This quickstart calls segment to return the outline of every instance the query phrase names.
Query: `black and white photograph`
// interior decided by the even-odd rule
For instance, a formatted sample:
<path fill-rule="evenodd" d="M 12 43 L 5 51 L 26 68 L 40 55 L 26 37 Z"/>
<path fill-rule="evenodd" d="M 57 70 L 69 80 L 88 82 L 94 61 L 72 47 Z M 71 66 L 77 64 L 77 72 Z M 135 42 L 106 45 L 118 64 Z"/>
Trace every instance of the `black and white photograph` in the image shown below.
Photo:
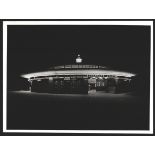
<path fill-rule="evenodd" d="M 3 29 L 3 133 L 25 133 L 78 134 L 149 134 L 153 134 L 153 53 L 153 21 L 131 21 L 124 20 L 120 21 L 88 20 L 74 20 L 24 21 L 19 20 L 17 21 L 5 21 L 1 22 Z"/>
<path fill-rule="evenodd" d="M 154 87 L 154 54 L 155 16 L 155 0 L 116 0 L 112 0 L 108 1 L 104 0 L 80 0 L 76 1 L 70 0 L 46 0 L 42 1 L 30 0 L 23 1 L 19 0 L 0 0 L 0 72 L 1 74 L 0 87 L 0 155 L 154 155 L 155 151 L 154 146 L 155 142 Z"/>

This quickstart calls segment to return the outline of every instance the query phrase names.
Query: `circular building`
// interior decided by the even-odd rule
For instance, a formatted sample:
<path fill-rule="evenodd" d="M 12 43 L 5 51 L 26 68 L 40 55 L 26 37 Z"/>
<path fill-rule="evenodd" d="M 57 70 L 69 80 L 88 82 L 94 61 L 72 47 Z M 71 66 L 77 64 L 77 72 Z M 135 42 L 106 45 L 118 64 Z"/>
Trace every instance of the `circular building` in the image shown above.
<path fill-rule="evenodd" d="M 82 64 L 82 60 L 79 54 L 76 60 L 76 64 L 58 66 L 54 66 L 45 71 L 26 74 L 21 75 L 21 77 L 26 78 L 29 82 L 30 86 L 30 90 L 33 92 L 37 92 L 58 93 L 76 93 L 87 94 L 90 92 L 94 92 L 98 91 L 110 93 L 118 93 L 130 91 L 133 89 L 131 87 L 133 79 L 135 76 L 135 74 L 127 72 L 113 70 L 103 66 L 97 65 L 90 65 Z"/>

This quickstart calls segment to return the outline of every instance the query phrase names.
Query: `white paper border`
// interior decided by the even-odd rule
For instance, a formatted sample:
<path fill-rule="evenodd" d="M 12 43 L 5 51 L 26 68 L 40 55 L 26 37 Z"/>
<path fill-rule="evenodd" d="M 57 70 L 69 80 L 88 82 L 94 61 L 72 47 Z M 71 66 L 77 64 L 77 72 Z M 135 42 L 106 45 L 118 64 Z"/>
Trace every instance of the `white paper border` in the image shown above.
<path fill-rule="evenodd" d="M 103 133 L 112 134 L 110 133 L 119 134 L 153 134 L 153 21 L 3 21 L 3 132 L 14 133 Z M 151 28 L 151 50 L 150 57 L 151 55 L 150 62 L 150 111 L 149 130 L 8 130 L 7 127 L 7 25 L 135 25 L 140 26 L 138 25 L 146 26 L 150 26 Z"/>

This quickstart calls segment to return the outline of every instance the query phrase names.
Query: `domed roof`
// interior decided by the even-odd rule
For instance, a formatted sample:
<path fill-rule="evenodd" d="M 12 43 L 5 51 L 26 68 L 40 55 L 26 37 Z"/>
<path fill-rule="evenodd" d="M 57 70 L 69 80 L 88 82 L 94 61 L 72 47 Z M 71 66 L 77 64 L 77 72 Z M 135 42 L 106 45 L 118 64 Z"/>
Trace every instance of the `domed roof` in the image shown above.
<path fill-rule="evenodd" d="M 54 66 L 50 68 L 47 70 L 40 72 L 30 73 L 21 75 L 21 77 L 28 78 L 42 77 L 59 76 L 77 75 L 78 77 L 79 75 L 86 76 L 98 76 L 109 75 L 116 76 L 129 77 L 136 76 L 134 75 L 136 74 L 127 72 L 119 71 L 108 69 L 106 67 L 98 65 L 64 65 L 60 66 Z"/>

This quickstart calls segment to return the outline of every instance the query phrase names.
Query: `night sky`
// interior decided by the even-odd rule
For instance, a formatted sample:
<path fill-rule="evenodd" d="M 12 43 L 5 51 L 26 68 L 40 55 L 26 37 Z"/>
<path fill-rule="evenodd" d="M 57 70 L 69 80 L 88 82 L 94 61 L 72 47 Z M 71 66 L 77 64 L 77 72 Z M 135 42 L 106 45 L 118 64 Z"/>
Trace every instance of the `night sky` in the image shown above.
<path fill-rule="evenodd" d="M 83 101 L 83 97 L 78 97 L 78 99 L 72 100 L 68 100 L 60 98 L 61 104 L 55 99 L 54 100 L 45 96 L 46 100 L 35 96 L 29 102 L 28 95 L 24 98 L 17 94 L 17 96 L 9 97 L 7 106 L 9 115 L 6 117 L 9 119 L 10 123 L 18 127 L 18 125 L 23 123 L 28 128 L 34 127 L 38 119 L 43 121 L 40 124 L 40 120 L 38 126 L 50 128 L 48 120 L 51 122 L 51 118 L 54 118 L 54 114 L 59 115 L 55 108 L 59 110 L 60 113 L 65 111 L 64 118 L 65 121 L 62 121 L 62 113 L 60 116 L 62 124 L 66 123 L 68 116 L 73 115 L 71 122 L 76 122 L 76 114 L 83 108 L 81 112 L 80 119 L 85 122 L 80 124 L 86 124 L 87 120 L 85 118 L 91 118 L 96 128 L 96 121 L 95 117 L 105 116 L 104 121 L 108 115 L 107 124 L 113 124 L 116 128 L 119 122 L 124 127 L 123 122 L 129 122 L 125 120 L 131 120 L 131 125 L 140 121 L 143 126 L 143 121 L 148 122 L 146 117 L 141 117 L 143 114 L 148 116 L 149 88 L 150 86 L 149 81 L 150 67 L 149 69 L 150 61 L 150 26 L 37 26 L 14 26 L 8 25 L 7 58 L 7 91 L 16 90 L 25 90 L 24 87 L 29 86 L 27 80 L 19 78 L 21 74 L 46 70 L 50 67 L 54 65 L 74 64 L 78 53 L 81 55 L 84 64 L 90 64 L 107 66 L 112 69 L 123 70 L 129 72 L 134 72 L 140 75 L 137 79 L 138 83 L 136 86 L 140 101 L 134 100 L 134 102 L 127 98 L 125 101 L 121 98 L 117 100 L 109 98 L 109 100 L 99 97 L 97 102 L 97 97 L 94 98 L 94 108 L 92 105 L 88 107 L 87 101 L 93 103 L 88 99 Z M 111 117 L 108 110 L 109 108 L 112 112 L 114 117 L 114 123 L 111 123 Z M 101 100 L 106 104 L 100 104 L 102 107 L 96 107 L 96 103 L 102 103 Z M 94 116 L 89 115 L 95 109 Z M 84 110 L 88 108 L 88 115 Z M 120 115 L 129 117 L 122 117 L 120 122 Z M 64 102 L 69 105 L 64 107 Z M 119 117 L 117 122 L 116 119 L 115 115 Z M 49 104 L 51 101 L 57 104 Z M 67 109 L 69 115 L 65 115 Z M 78 48 L 78 52 L 74 50 Z M 34 108 L 35 110 L 35 117 L 34 117 Z M 50 112 L 52 108 L 54 112 Z M 30 115 L 26 115 L 28 111 Z M 134 115 L 130 115 L 132 111 Z M 130 126 L 130 122 L 126 124 Z M 69 125 L 72 125 L 69 120 Z M 100 118 L 99 122 L 103 120 Z M 138 121 L 134 118 L 137 117 Z M 59 119 L 55 121 L 58 122 Z M 18 118 L 16 122 L 16 118 Z M 37 118 L 35 122 L 35 118 Z M 23 126 L 24 130 L 25 126 Z"/>
<path fill-rule="evenodd" d="M 149 68 L 150 46 L 150 26 L 71 26 L 67 25 L 59 26 L 58 25 L 52 26 L 39 26 L 41 25 L 33 26 L 14 26 L 10 25 L 8 28 L 8 77 L 18 76 L 23 73 L 35 72 L 38 71 L 45 70 L 54 65 L 74 64 L 78 53 L 79 53 L 83 59 L 83 64 L 93 64 L 106 66 L 112 68 L 112 69 L 128 71 L 143 74 L 149 74 Z M 74 50 L 78 48 L 78 52 Z"/>

